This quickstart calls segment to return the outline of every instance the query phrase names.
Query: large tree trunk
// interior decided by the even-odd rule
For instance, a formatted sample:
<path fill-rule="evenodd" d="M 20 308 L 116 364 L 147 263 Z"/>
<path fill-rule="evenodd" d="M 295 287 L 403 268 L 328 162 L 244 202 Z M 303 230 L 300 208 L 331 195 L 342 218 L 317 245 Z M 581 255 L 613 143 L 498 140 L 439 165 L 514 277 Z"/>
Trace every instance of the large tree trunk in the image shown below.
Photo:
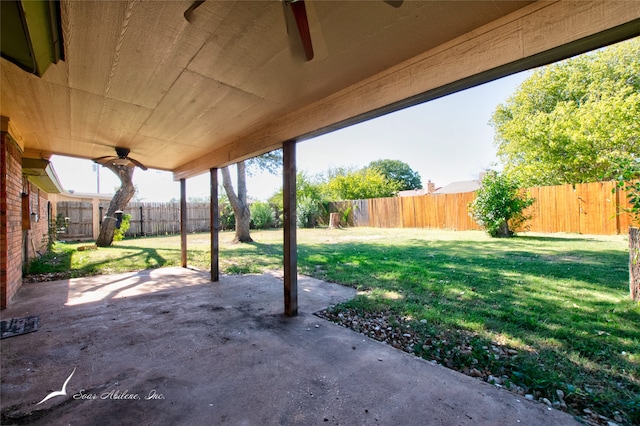
<path fill-rule="evenodd" d="M 509 229 L 509 225 L 507 220 L 506 220 L 501 223 L 501 224 L 499 228 L 496 233 L 496 236 L 502 238 L 507 238 L 512 236 L 513 234 L 511 230 Z"/>
<path fill-rule="evenodd" d="M 109 207 L 100 227 L 100 232 L 96 241 L 96 245 L 100 247 L 107 247 L 112 245 L 116 223 L 115 216 L 115 212 L 119 210 L 123 210 L 135 193 L 135 187 L 132 181 L 134 167 L 121 166 L 110 164 L 105 164 L 104 167 L 106 167 L 117 175 L 121 182 L 121 186 L 116 192 L 110 203 Z"/>
<path fill-rule="evenodd" d="M 336 229 L 340 228 L 340 220 L 339 213 L 335 212 L 334 213 L 330 213 L 329 224 L 329 229 Z"/>
<path fill-rule="evenodd" d="M 629 250 L 630 258 L 629 256 L 630 294 L 632 300 L 640 302 L 640 228 L 630 227 L 629 230 Z"/>
<path fill-rule="evenodd" d="M 230 173 L 228 167 L 220 168 L 223 180 L 223 186 L 234 212 L 235 218 L 236 230 L 235 237 L 233 242 L 251 242 L 253 241 L 250 235 L 250 226 L 251 216 L 249 207 L 247 203 L 246 176 L 246 166 L 244 160 L 237 164 L 237 187 L 238 193 L 236 194 L 232 185 Z"/>

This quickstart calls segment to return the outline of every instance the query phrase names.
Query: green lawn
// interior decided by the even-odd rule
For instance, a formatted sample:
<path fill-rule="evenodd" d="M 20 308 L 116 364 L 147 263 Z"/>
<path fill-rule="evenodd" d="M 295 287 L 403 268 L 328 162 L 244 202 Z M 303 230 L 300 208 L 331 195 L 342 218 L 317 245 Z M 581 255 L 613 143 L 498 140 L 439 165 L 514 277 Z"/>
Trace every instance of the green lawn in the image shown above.
<path fill-rule="evenodd" d="M 321 313 L 325 317 L 422 357 L 540 400 L 544 398 L 556 406 L 583 417 L 586 409 L 622 424 L 640 424 L 640 306 L 628 299 L 628 249 L 625 237 L 526 234 L 512 239 L 491 239 L 481 232 L 457 232 L 405 229 L 350 228 L 342 230 L 297 230 L 300 273 L 358 288 L 359 294 L 354 300 Z M 56 272 L 78 276 L 178 265 L 180 260 L 180 238 L 174 237 L 132 239 L 114 243 L 113 247 L 87 251 L 76 251 L 78 244 L 57 244 L 55 254 L 31 265 L 30 273 Z M 226 273 L 258 273 L 267 269 L 280 269 L 282 262 L 282 230 L 253 232 L 255 243 L 231 245 L 232 233 L 221 233 L 221 270 Z M 209 269 L 209 236 L 205 234 L 189 235 L 189 265 Z"/>

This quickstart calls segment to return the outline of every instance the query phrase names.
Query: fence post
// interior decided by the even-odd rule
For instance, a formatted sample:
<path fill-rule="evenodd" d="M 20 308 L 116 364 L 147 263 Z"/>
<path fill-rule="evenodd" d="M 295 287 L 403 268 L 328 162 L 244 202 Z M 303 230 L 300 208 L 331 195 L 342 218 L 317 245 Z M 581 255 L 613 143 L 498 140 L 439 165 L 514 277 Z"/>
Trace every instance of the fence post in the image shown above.
<path fill-rule="evenodd" d="M 145 235 L 144 230 L 144 222 L 143 211 L 143 207 L 141 204 L 139 208 L 140 210 L 140 235 L 143 236 Z"/>

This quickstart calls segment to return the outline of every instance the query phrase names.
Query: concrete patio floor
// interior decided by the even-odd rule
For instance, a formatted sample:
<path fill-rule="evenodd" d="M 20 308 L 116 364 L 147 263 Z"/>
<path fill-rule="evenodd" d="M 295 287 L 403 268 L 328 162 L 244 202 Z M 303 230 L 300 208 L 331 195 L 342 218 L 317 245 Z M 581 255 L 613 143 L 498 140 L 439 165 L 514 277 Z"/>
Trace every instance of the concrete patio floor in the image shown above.
<path fill-rule="evenodd" d="M 571 416 L 488 384 L 418 358 L 314 316 L 314 312 L 354 296 L 355 290 L 303 276 L 299 277 L 299 317 L 283 317 L 283 282 L 273 275 L 222 276 L 219 283 L 210 283 L 208 273 L 180 268 L 165 268 L 150 271 L 23 285 L 11 307 L 1 312 L 2 319 L 40 315 L 39 331 L 1 340 L 2 365 L 1 392 L 2 424 L 67 425 L 273 425 L 560 425 L 577 424 Z M 37 405 L 50 392 L 59 391 L 74 369 L 66 388 L 67 396 L 57 396 Z"/>

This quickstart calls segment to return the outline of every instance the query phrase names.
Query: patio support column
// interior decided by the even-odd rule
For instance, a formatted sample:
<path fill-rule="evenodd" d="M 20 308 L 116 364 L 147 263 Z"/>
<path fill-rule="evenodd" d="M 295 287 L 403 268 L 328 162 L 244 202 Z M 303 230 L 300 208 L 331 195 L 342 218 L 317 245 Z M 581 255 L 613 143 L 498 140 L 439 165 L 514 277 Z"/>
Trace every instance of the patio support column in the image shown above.
<path fill-rule="evenodd" d="M 211 282 L 219 282 L 219 216 L 218 193 L 218 168 L 210 168 L 210 218 L 211 240 Z"/>
<path fill-rule="evenodd" d="M 187 212 L 186 189 L 186 179 L 180 179 L 180 223 L 181 245 L 181 266 L 187 268 Z"/>
<path fill-rule="evenodd" d="M 295 141 L 286 141 L 283 145 L 283 208 L 284 222 L 283 226 L 284 232 L 284 292 L 285 316 L 296 316 L 298 312 L 297 287 L 297 247 L 296 224 L 296 150 Z"/>

